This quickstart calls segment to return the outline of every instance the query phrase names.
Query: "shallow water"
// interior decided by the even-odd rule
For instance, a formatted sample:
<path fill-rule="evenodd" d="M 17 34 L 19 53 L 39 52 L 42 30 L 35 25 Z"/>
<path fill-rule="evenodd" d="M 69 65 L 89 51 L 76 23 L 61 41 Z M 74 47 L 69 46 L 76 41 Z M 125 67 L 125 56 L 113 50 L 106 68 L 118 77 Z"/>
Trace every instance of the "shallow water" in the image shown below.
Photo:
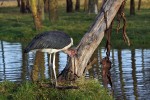
<path fill-rule="evenodd" d="M 149 100 L 150 90 L 150 49 L 112 49 L 111 52 L 110 58 L 112 62 L 112 66 L 111 73 L 113 86 L 114 90 L 114 97 L 120 100 Z M 8 80 L 12 81 L 19 82 L 27 80 L 41 80 L 49 78 L 50 74 L 50 69 L 48 66 L 48 56 L 46 53 L 36 52 L 38 53 L 33 53 L 31 52 L 27 54 L 21 53 L 23 52 L 23 48 L 21 44 L 19 43 L 11 43 L 3 41 L 0 41 L 0 81 Z M 100 80 L 101 82 L 101 68 L 100 61 L 105 55 L 104 48 L 99 47 L 95 52 L 91 58 L 92 59 L 96 58 L 99 60 L 93 64 L 93 68 L 88 71 L 86 75 L 87 79 L 89 77 L 93 77 Z M 57 74 L 61 72 L 62 71 L 66 64 L 67 59 L 67 55 L 62 52 L 61 52 L 57 54 L 56 58 Z"/>

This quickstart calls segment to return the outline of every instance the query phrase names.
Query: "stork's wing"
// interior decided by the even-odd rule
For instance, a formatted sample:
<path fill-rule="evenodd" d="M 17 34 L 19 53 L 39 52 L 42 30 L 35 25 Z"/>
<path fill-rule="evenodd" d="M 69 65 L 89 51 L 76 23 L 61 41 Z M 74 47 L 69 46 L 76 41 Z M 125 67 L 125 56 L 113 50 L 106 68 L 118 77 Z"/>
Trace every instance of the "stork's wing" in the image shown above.
<path fill-rule="evenodd" d="M 71 43 L 71 37 L 65 33 L 63 32 L 55 31 L 51 31 L 49 32 L 45 32 L 41 34 L 38 35 L 34 38 L 33 39 L 25 49 L 24 53 L 25 52 L 26 53 L 30 51 L 30 50 L 39 49 L 48 49 L 46 48 L 53 49 L 61 49 L 67 46 Z"/>

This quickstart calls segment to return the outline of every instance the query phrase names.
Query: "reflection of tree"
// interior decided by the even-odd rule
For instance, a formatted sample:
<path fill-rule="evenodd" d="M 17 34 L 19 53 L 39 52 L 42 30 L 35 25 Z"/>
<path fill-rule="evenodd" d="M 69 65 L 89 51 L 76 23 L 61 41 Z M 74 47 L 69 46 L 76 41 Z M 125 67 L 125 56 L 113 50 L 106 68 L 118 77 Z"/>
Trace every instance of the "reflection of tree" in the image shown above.
<path fill-rule="evenodd" d="M 141 55 L 142 59 L 142 67 L 144 71 L 144 51 L 143 48 L 141 54 L 142 52 L 142 57 Z"/>
<path fill-rule="evenodd" d="M 4 50 L 3 41 L 1 41 L 2 54 L 2 58 L 3 66 L 3 70 L 4 74 L 3 72 L 4 78 L 4 80 L 6 80 L 5 71 L 5 61 Z"/>
<path fill-rule="evenodd" d="M 34 65 L 32 71 L 31 77 L 33 81 L 35 81 L 39 80 L 39 76 L 41 80 L 44 79 L 45 79 L 44 70 L 45 72 L 44 59 L 44 54 L 42 52 L 38 52 L 38 50 L 36 53 Z"/>
<path fill-rule="evenodd" d="M 102 82 L 102 74 L 101 76 L 102 70 L 101 64 L 102 56 L 102 48 L 99 48 L 98 51 L 98 62 L 97 60 L 99 68 L 98 70 L 99 74 L 98 72 L 99 77 L 98 78 L 102 84 L 101 80 Z"/>
<path fill-rule="evenodd" d="M 133 84 L 134 88 L 133 91 L 134 89 L 135 100 L 138 100 L 137 89 L 137 81 L 136 74 L 136 70 L 135 57 L 135 49 L 133 49 L 132 48 L 131 53 L 132 67 L 132 72 Z"/>
<path fill-rule="evenodd" d="M 86 70 L 86 74 L 87 72 L 86 77 L 87 77 L 91 76 L 95 78 L 98 78 L 99 73 L 98 64 L 98 60 L 97 62 L 98 56 L 98 50 L 97 48 L 91 57 L 89 63 L 90 67 L 89 65 L 87 69 Z M 88 74 L 88 75 L 87 76 L 87 74 Z"/>
<path fill-rule="evenodd" d="M 24 82 L 26 79 L 26 71 L 27 73 L 26 66 L 26 62 L 24 61 L 27 61 L 27 57 L 25 53 L 23 51 L 24 51 L 22 47 L 22 68 L 21 78 Z"/>
<path fill-rule="evenodd" d="M 125 85 L 123 77 L 122 63 L 122 58 L 121 51 L 122 50 L 118 49 L 118 60 L 119 66 L 119 70 L 120 74 L 119 72 L 120 76 L 121 88 L 121 90 L 123 98 L 123 100 L 126 100 L 125 91 L 124 87 Z"/>
<path fill-rule="evenodd" d="M 98 64 L 98 60 L 97 60 L 93 63 L 92 67 L 93 65 L 92 69 L 93 67 L 93 72 L 94 78 L 98 78 L 99 73 Z M 94 59 L 98 59 L 98 49 L 96 49 L 94 54 L 93 55 L 91 59 L 91 63 Z"/>

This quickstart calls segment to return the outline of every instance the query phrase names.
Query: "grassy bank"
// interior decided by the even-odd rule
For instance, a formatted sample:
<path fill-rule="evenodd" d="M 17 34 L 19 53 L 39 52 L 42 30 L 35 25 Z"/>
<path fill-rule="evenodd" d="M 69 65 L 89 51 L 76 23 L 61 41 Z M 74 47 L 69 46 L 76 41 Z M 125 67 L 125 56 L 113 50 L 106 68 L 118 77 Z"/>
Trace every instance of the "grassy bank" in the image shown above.
<path fill-rule="evenodd" d="M 50 22 L 48 19 L 47 14 L 44 22 L 43 20 L 43 27 L 41 31 L 36 31 L 34 30 L 34 26 L 31 14 L 22 14 L 19 12 L 19 8 L 15 7 L 0 7 L 0 40 L 12 41 L 17 42 L 27 42 L 32 39 L 35 35 L 41 32 L 49 30 L 58 30 L 66 32 L 72 36 L 75 42 L 77 45 L 83 36 L 85 32 L 86 33 L 93 22 L 96 16 L 97 15 L 90 15 L 85 12 L 84 13 L 82 9 L 80 12 L 68 13 L 65 12 L 65 6 L 61 5 L 59 8 L 58 16 L 59 14 L 59 20 L 54 23 Z M 149 47 L 150 41 L 149 42 L 150 36 L 150 9 L 147 5 L 150 4 L 147 0 L 143 0 L 145 1 L 142 1 L 142 9 L 139 11 L 136 10 L 136 15 L 134 16 L 130 16 L 129 13 L 129 3 L 128 1 L 126 7 L 127 25 L 127 33 L 131 41 L 131 47 L 141 48 L 144 47 Z M 111 39 L 113 48 L 117 47 L 115 48 L 123 47 L 127 48 L 127 46 L 123 41 L 121 32 L 121 30 L 119 34 L 116 33 L 116 24 L 115 24 L 113 29 L 112 40 Z M 103 43 L 101 44 L 104 44 L 104 40 Z"/>
<path fill-rule="evenodd" d="M 8 82 L 8 81 L 0 83 L 0 99 L 3 100 L 113 100 L 112 96 L 110 96 L 106 90 L 102 87 L 100 85 L 97 81 L 93 80 L 86 80 L 86 82 L 81 81 L 76 83 L 75 85 L 80 87 L 77 89 L 71 89 L 61 90 L 52 88 L 42 87 L 40 85 L 31 83 L 30 82 L 26 82 L 22 84 L 15 84 L 11 82 Z"/>

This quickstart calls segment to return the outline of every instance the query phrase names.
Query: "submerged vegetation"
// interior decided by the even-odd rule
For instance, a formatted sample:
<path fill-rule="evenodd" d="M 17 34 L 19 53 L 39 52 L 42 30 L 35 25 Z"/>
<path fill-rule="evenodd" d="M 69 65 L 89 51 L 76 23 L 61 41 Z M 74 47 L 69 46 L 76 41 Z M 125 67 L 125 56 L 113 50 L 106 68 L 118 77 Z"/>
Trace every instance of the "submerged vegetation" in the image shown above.
<path fill-rule="evenodd" d="M 71 89 L 59 90 L 59 89 L 43 87 L 38 84 L 30 83 L 32 82 L 27 82 L 20 84 L 15 84 L 12 82 L 4 81 L 6 82 L 0 83 L 0 99 L 3 100 L 113 100 L 112 96 L 109 93 L 108 95 L 108 91 L 101 86 L 100 85 L 98 81 L 92 80 L 86 80 L 86 82 L 84 81 L 80 82 L 82 81 L 77 82 L 76 85 L 77 86 L 80 88 L 76 89 Z"/>

